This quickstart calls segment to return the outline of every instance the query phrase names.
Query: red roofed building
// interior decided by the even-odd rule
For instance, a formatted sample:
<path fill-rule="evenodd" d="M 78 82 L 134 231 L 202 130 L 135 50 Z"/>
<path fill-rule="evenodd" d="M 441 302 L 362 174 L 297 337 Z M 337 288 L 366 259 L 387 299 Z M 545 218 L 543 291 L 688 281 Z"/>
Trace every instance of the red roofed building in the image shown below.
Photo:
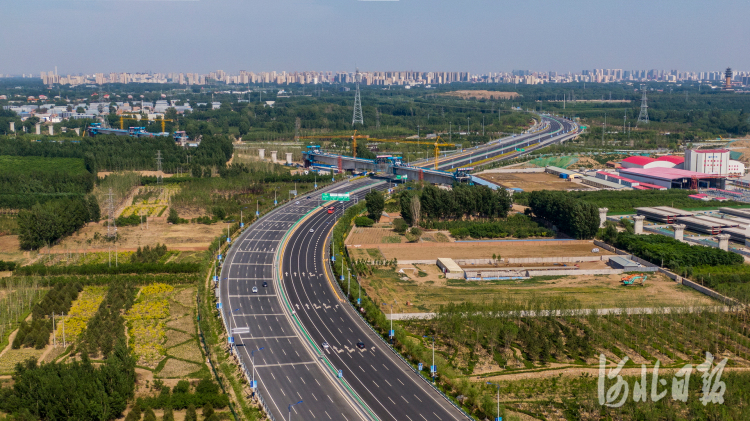
<path fill-rule="evenodd" d="M 627 158 L 626 158 L 621 162 L 622 168 L 673 168 L 674 164 L 668 161 L 661 160 L 657 160 L 649 157 L 641 156 L 632 156 Z"/>
<path fill-rule="evenodd" d="M 673 164 L 673 168 L 682 169 L 684 165 L 685 159 L 686 158 L 678 156 L 674 156 L 668 155 L 670 156 L 662 156 L 658 158 L 657 157 L 657 161 L 662 161 L 669 162 Z"/>

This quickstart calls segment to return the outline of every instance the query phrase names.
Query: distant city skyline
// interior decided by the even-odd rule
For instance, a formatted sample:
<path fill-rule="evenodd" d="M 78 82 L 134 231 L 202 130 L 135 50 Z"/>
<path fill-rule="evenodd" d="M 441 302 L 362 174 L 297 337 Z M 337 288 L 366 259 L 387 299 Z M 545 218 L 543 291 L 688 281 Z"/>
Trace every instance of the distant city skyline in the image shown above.
<path fill-rule="evenodd" d="M 191 72 L 204 74 L 219 68 L 235 73 L 243 69 L 259 71 L 347 70 L 359 69 L 457 71 L 476 73 L 522 69 L 568 73 L 585 68 L 680 69 L 687 71 L 717 71 L 724 68 L 750 69 L 750 56 L 744 53 L 750 32 L 744 18 L 750 14 L 750 3 L 737 0 L 718 0 L 708 3 L 691 0 L 636 1 L 623 3 L 570 0 L 563 2 L 522 2 L 422 0 L 381 1 L 331 0 L 279 0 L 274 2 L 247 0 L 154 1 L 80 1 L 39 0 L 32 2 L 7 2 L 3 5 L 4 23 L 0 26 L 1 74 L 27 74 L 57 66 L 60 74 L 127 72 Z"/>
<path fill-rule="evenodd" d="M 325 71 L 290 72 L 283 71 L 261 72 L 241 71 L 237 73 L 230 73 L 220 70 L 207 73 L 130 73 L 126 72 L 98 73 L 83 75 L 61 75 L 56 71 L 41 72 L 39 76 L 45 85 L 72 85 L 120 83 L 168 83 L 186 85 L 206 85 L 211 81 L 228 85 L 269 84 L 283 85 L 296 84 L 343 84 L 358 81 L 363 85 L 378 85 L 382 86 L 397 85 L 439 85 L 459 82 L 470 83 L 480 83 L 531 84 L 590 82 L 596 83 L 633 82 L 695 82 L 724 84 L 726 70 L 702 72 L 685 72 L 677 70 L 659 70 L 591 69 L 578 72 L 561 73 L 555 72 L 539 72 L 528 70 L 515 70 L 511 72 L 491 72 L 487 73 L 455 72 L 383 71 L 339 72 Z M 733 70 L 733 83 L 739 86 L 750 86 L 750 72 Z"/>

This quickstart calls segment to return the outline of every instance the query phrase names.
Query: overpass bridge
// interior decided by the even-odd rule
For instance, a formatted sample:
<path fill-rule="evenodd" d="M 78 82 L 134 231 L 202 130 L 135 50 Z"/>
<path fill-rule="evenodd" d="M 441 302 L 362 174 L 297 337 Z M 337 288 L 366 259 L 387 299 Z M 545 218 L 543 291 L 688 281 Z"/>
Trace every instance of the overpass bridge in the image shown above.
<path fill-rule="evenodd" d="M 449 184 L 456 182 L 473 182 L 475 178 L 468 174 L 469 167 L 474 167 L 497 161 L 517 158 L 552 144 L 558 144 L 576 137 L 580 134 L 578 125 L 571 120 L 549 115 L 541 115 L 539 128 L 533 132 L 501 138 L 471 149 L 449 155 L 438 160 L 438 169 L 432 169 L 435 161 L 427 160 L 412 164 L 405 164 L 396 158 L 388 156 L 375 159 L 356 158 L 348 156 L 323 152 L 319 147 L 311 146 L 303 154 L 305 167 L 336 172 L 350 171 L 355 172 L 361 171 L 376 172 L 394 178 L 423 181 L 428 183 Z"/>

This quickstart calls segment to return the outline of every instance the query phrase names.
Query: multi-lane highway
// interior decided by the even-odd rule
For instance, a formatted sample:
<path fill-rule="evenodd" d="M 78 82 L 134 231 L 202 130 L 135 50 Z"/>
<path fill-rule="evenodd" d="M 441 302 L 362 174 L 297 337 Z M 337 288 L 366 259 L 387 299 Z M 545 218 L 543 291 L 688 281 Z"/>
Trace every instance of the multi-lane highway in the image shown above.
<path fill-rule="evenodd" d="M 385 189 L 388 185 L 379 180 L 366 179 L 348 183 L 340 183 L 325 191 L 336 192 L 351 192 L 352 201 L 336 204 L 337 212 L 331 215 L 321 206 L 320 191 L 303 196 L 265 216 L 248 228 L 233 244 L 223 265 L 219 290 L 226 328 L 239 333 L 234 335 L 237 355 L 248 371 L 252 372 L 251 353 L 255 350 L 255 379 L 268 410 L 277 421 L 287 418 L 290 403 L 304 402 L 291 408 L 294 419 L 315 420 L 455 420 L 468 418 L 403 361 L 371 330 L 346 301 L 335 285 L 328 264 L 328 240 L 331 229 L 344 208 L 363 198 L 370 189 Z M 364 350 L 356 346 L 358 341 L 365 344 Z M 337 379 L 337 370 L 341 370 L 343 378 Z M 280 258 L 280 267 L 274 266 Z"/>
<path fill-rule="evenodd" d="M 356 313 L 336 285 L 328 266 L 327 240 L 336 218 L 321 208 L 303 220 L 289 238 L 282 261 L 283 282 L 291 303 L 311 339 L 315 342 L 334 367 L 341 370 L 345 379 L 380 420 L 405 421 L 442 421 L 464 419 L 469 419 L 439 393 L 409 366 L 398 358 L 390 348 L 374 333 Z M 357 343 L 364 343 L 364 348 L 357 347 Z"/>
<path fill-rule="evenodd" d="M 575 123 L 564 118 L 542 115 L 540 123 L 541 127 L 534 132 L 506 137 L 488 143 L 459 153 L 450 155 L 440 160 L 438 164 L 438 169 L 446 171 L 461 167 L 468 167 L 491 160 L 500 156 L 504 159 L 510 159 L 539 148 L 531 145 L 555 143 L 556 138 L 561 140 L 578 127 Z M 434 162 L 425 162 L 417 165 L 424 168 L 434 168 Z M 525 149 L 525 151 L 516 151 L 516 149 Z"/>
<path fill-rule="evenodd" d="M 372 179 L 348 183 L 341 183 L 329 188 L 304 196 L 269 213 L 253 224 L 236 239 L 227 255 L 221 271 L 219 286 L 222 314 L 226 328 L 240 333 L 234 335 L 237 355 L 247 371 L 252 374 L 251 353 L 255 360 L 255 377 L 260 392 L 272 417 L 278 421 L 287 419 L 289 405 L 300 401 L 304 403 L 291 408 L 296 419 L 315 420 L 364 420 L 373 418 L 362 410 L 362 405 L 349 393 L 345 393 L 339 383 L 320 365 L 319 361 L 299 337 L 288 314 L 284 312 L 283 295 L 274 282 L 274 259 L 288 230 L 307 213 L 319 207 L 321 191 L 345 192 L 373 183 Z"/>

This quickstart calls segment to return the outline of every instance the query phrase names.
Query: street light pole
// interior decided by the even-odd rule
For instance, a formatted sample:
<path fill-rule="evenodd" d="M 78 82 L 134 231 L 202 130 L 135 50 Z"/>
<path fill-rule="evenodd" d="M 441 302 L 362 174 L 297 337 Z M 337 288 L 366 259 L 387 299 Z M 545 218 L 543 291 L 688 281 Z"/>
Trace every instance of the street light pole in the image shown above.
<path fill-rule="evenodd" d="M 497 414 L 495 419 L 496 421 L 500 419 L 500 392 L 499 394 L 500 388 L 500 384 L 498 383 L 487 382 L 488 385 L 493 385 L 497 386 Z"/>
<path fill-rule="evenodd" d="M 293 406 L 303 403 L 303 401 L 301 400 L 296 403 L 292 404 L 291 403 L 288 407 L 288 417 L 287 421 L 290 421 L 291 419 L 291 410 Z"/>

